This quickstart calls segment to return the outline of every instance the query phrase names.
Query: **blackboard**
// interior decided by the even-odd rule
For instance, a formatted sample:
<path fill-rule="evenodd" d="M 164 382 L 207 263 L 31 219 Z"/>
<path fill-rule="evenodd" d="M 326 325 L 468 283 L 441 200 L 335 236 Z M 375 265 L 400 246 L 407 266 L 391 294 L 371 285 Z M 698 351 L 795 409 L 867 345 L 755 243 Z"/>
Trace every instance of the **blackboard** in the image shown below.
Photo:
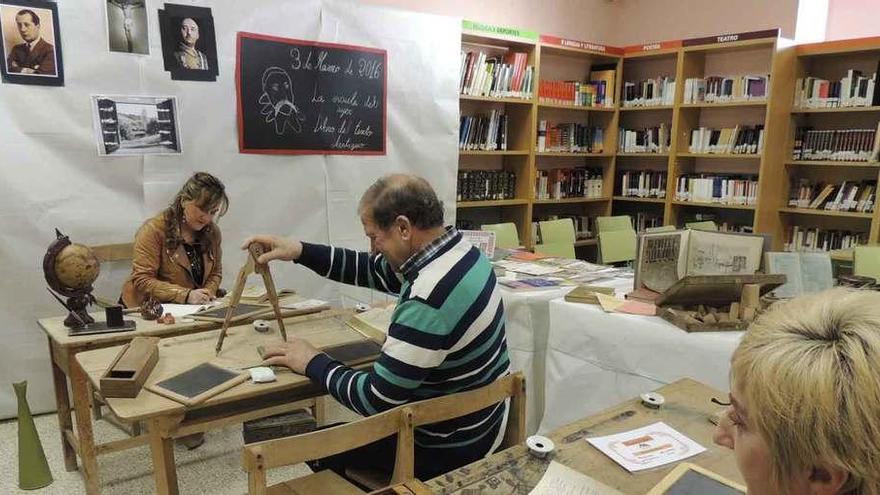
<path fill-rule="evenodd" d="M 665 495 L 743 495 L 742 491 L 724 484 L 723 483 L 697 471 L 689 470 L 676 481 L 676 482 L 665 491 Z"/>
<path fill-rule="evenodd" d="M 289 154 L 356 154 L 385 155 L 387 55 L 385 50 L 363 47 L 291 39 L 240 32 L 237 37 L 236 72 L 239 148 L 241 153 Z"/>
<path fill-rule="evenodd" d="M 247 380 L 248 374 L 225 369 L 210 363 L 203 363 L 190 369 L 169 378 L 146 387 L 150 391 L 188 405 L 195 405 L 234 386 Z"/>

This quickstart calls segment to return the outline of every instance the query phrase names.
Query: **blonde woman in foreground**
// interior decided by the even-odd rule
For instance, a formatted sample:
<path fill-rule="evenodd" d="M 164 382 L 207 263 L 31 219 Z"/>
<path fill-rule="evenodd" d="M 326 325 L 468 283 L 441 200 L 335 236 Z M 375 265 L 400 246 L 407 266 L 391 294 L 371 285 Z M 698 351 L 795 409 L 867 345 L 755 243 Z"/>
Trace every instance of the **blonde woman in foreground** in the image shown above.
<path fill-rule="evenodd" d="M 749 494 L 831 495 L 835 494 L 880 495 L 880 292 L 833 289 L 816 295 L 799 298 L 775 306 L 752 325 L 732 357 L 730 406 L 716 430 L 715 442 L 734 450 L 738 466 L 746 482 Z"/>

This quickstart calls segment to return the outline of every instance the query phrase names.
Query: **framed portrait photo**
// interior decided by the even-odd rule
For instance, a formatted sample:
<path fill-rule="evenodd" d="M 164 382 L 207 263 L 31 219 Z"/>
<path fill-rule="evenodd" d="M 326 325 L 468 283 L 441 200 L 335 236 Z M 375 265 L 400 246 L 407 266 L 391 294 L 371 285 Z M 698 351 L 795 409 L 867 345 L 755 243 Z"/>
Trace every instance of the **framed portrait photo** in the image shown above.
<path fill-rule="evenodd" d="M 7 83 L 37 85 L 64 86 L 62 54 L 59 19 L 57 5 L 53 2 L 38 0 L 0 0 L 0 36 L 3 48 L 3 62 L 0 66 L 3 81 Z"/>
<path fill-rule="evenodd" d="M 180 154 L 182 150 L 179 132 L 177 102 L 174 96 L 118 96 L 96 95 L 91 97 L 96 142 L 99 155 L 104 156 L 131 155 Z"/>
<path fill-rule="evenodd" d="M 144 55 L 149 55 L 150 51 L 146 0 L 105 0 L 105 5 L 108 42 L 108 47 L 110 52 Z"/>
<path fill-rule="evenodd" d="M 158 10 L 164 65 L 174 80 L 215 81 L 219 74 L 215 32 L 213 16 L 210 8 L 171 4 L 166 3 L 163 10 Z"/>

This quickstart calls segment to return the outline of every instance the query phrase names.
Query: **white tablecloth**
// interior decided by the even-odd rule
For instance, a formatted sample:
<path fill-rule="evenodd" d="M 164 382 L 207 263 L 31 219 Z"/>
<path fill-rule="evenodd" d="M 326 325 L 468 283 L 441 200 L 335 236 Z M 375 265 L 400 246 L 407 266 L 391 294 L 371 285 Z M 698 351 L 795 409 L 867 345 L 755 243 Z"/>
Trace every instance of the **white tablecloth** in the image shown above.
<path fill-rule="evenodd" d="M 548 335 L 550 333 L 549 302 L 554 299 L 561 298 L 571 290 L 573 286 L 529 291 L 514 291 L 502 286 L 502 297 L 505 309 L 507 342 L 512 371 L 522 371 L 526 380 L 526 428 L 529 435 L 536 433 L 541 422 L 544 410 L 545 361 Z M 594 285 L 608 286 L 624 292 L 632 289 L 632 278 L 618 278 L 601 281 L 597 281 Z"/>
<path fill-rule="evenodd" d="M 744 332 L 708 332 L 688 333 L 657 317 L 605 313 L 599 306 L 567 302 L 560 298 L 549 302 L 549 318 L 550 328 L 547 345 L 543 418 L 540 424 L 540 432 L 546 432 L 681 378 L 690 377 L 724 391 L 728 390 L 729 359 Z"/>

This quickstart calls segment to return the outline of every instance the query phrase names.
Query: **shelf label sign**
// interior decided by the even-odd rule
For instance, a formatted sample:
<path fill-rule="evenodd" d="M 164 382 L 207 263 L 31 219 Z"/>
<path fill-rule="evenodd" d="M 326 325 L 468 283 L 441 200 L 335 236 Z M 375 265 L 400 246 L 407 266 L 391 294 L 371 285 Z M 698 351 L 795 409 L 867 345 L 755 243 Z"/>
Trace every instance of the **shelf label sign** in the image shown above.
<path fill-rule="evenodd" d="M 538 32 L 514 27 L 499 26 L 468 20 L 462 20 L 462 30 L 477 32 L 499 36 L 518 38 L 533 41 L 538 41 Z"/>
<path fill-rule="evenodd" d="M 740 41 L 752 40 L 768 38 L 777 38 L 779 34 L 779 29 L 775 28 L 766 30 L 725 34 L 684 40 L 682 45 L 686 47 L 691 46 L 713 44 L 722 44 Z"/>
<path fill-rule="evenodd" d="M 618 55 L 623 53 L 621 48 L 594 43 L 585 41 L 575 40 L 548 35 L 541 35 L 540 40 L 542 43 L 566 48 L 571 48 Z"/>
<path fill-rule="evenodd" d="M 634 53 L 644 53 L 670 49 L 676 49 L 682 47 L 682 40 L 673 40 L 669 41 L 665 41 L 657 42 L 626 46 L 623 50 L 625 54 Z"/>

